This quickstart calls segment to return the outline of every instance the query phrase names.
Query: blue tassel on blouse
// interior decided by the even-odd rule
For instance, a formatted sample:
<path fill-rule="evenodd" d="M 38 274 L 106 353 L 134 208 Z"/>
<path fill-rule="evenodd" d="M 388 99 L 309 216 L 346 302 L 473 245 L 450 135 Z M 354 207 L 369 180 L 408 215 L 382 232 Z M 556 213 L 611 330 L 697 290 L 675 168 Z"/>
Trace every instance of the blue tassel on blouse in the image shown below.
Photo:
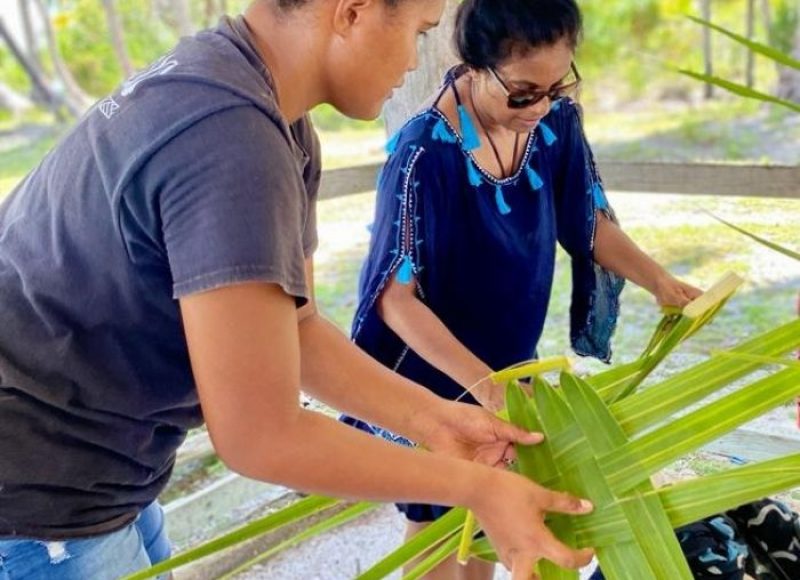
<path fill-rule="evenodd" d="M 439 119 L 435 125 L 432 131 L 432 139 L 447 143 L 456 143 L 456 138 L 451 132 L 443 120 Z"/>
<path fill-rule="evenodd" d="M 526 169 L 526 174 L 531 186 L 534 190 L 538 190 L 542 188 L 544 184 L 543 180 L 540 176 L 532 167 L 528 166 Z"/>
<path fill-rule="evenodd" d="M 599 183 L 595 182 L 592 187 L 592 193 L 593 195 L 595 208 L 601 210 L 608 210 L 608 203 L 601 185 Z"/>
<path fill-rule="evenodd" d="M 509 214 L 512 210 L 510 206 L 506 202 L 501 186 L 497 184 L 495 191 L 495 199 L 499 212 L 503 215 Z"/>
<path fill-rule="evenodd" d="M 478 187 L 483 184 L 483 179 L 480 173 L 469 158 L 466 162 L 468 178 L 470 183 L 473 187 Z"/>
<path fill-rule="evenodd" d="M 557 141 L 557 137 L 550 127 L 543 122 L 539 122 L 539 127 L 541 130 L 543 138 L 548 147 Z"/>
<path fill-rule="evenodd" d="M 396 279 L 400 284 L 407 285 L 411 283 L 413 275 L 413 267 L 411 259 L 409 255 L 406 255 L 403 259 L 402 263 L 396 275 Z"/>
<path fill-rule="evenodd" d="M 400 133 L 398 130 L 394 135 L 385 145 L 385 150 L 388 155 L 392 155 L 395 151 L 400 138 Z"/>
<path fill-rule="evenodd" d="M 466 151 L 471 151 L 480 147 L 481 143 L 476 129 L 469 115 L 463 105 L 459 105 L 458 108 L 459 121 L 462 134 L 463 148 Z"/>

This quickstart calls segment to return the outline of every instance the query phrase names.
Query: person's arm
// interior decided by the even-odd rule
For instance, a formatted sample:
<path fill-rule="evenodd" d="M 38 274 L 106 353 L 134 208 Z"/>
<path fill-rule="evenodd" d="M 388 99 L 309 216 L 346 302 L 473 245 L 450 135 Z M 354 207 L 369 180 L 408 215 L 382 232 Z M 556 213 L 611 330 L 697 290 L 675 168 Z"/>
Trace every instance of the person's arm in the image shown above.
<path fill-rule="evenodd" d="M 419 299 L 416 289 L 416 279 L 412 278 L 410 284 L 403 284 L 394 279 L 390 280 L 377 302 L 378 314 L 386 324 L 390 328 L 416 353 L 427 362 L 450 377 L 473 395 L 481 405 L 494 413 L 504 407 L 504 393 L 502 387 L 492 382 L 489 377 L 493 370 L 459 341 L 433 311 Z"/>
<path fill-rule="evenodd" d="M 684 306 L 703 292 L 678 280 L 639 248 L 622 230 L 610 216 L 614 215 L 608 201 L 588 142 L 585 136 L 578 106 L 566 100 L 558 111 L 553 112 L 562 145 L 562 157 L 556 172 L 556 211 L 558 238 L 562 246 L 573 257 L 573 280 L 580 277 L 584 290 L 577 311 L 582 320 L 588 309 L 594 308 L 592 294 L 584 289 L 600 283 L 607 286 L 603 294 L 611 298 L 603 310 L 615 312 L 618 307 L 617 300 L 622 287 L 605 276 L 598 276 L 591 262 L 598 264 L 605 270 L 632 282 L 649 291 L 661 306 Z M 607 335 L 606 329 L 601 329 L 600 335 Z M 610 350 L 604 347 L 606 354 L 610 356 Z"/>
<path fill-rule="evenodd" d="M 246 283 L 182 297 L 180 303 L 193 371 L 210 436 L 222 461 L 245 476 L 270 481 L 309 492 L 369 500 L 420 502 L 448 505 L 463 505 L 473 510 L 507 566 L 528 570 L 541 556 L 571 568 L 587 563 L 592 553 L 569 549 L 554 538 L 543 524 L 545 511 L 583 513 L 592 507 L 574 498 L 545 489 L 511 472 L 438 454 L 409 449 L 380 440 L 327 417 L 302 409 L 298 403 L 302 356 L 313 356 L 330 346 L 340 359 L 319 362 L 326 372 L 315 372 L 313 359 L 303 363 L 304 378 L 317 392 L 340 392 L 332 398 L 348 400 L 362 395 L 371 402 L 370 389 L 390 391 L 382 382 L 389 377 L 350 343 L 333 341 L 324 328 L 301 339 L 299 327 L 313 321 L 313 312 L 299 325 L 294 300 L 272 283 Z M 413 425 L 405 434 L 418 437 L 433 448 L 446 439 L 443 429 L 427 431 L 432 419 L 453 415 L 454 406 L 397 379 L 391 386 L 409 397 L 403 412 L 411 409 L 429 419 L 400 421 L 394 426 Z M 524 439 L 518 430 L 494 419 L 478 407 L 459 405 L 489 418 L 483 422 L 498 430 L 493 438 L 508 441 Z M 385 421 L 393 423 L 390 403 L 353 403 L 371 415 L 373 405 L 386 408 Z M 301 343 L 311 339 L 312 349 L 301 354 Z M 469 423 L 469 418 L 459 414 L 451 423 Z M 449 446 L 473 447 L 466 438 Z M 357 381 L 344 390 L 348 380 Z"/>
<path fill-rule="evenodd" d="M 313 294 L 313 259 L 306 261 L 306 277 L 310 295 L 309 302 L 299 310 L 302 366 L 301 385 L 304 391 L 335 408 L 403 435 L 412 440 L 424 443 L 430 429 L 420 426 L 420 422 L 430 418 L 431 427 L 447 424 L 458 414 L 467 413 L 471 416 L 472 410 L 459 404 L 449 411 L 443 400 L 424 388 L 389 370 L 358 349 L 331 323 L 318 312 Z M 420 323 L 423 330 L 404 332 L 409 325 L 397 320 L 398 329 L 387 322 L 410 346 L 423 356 L 422 351 L 430 357 L 429 362 L 458 379 L 466 389 L 487 376 L 493 371 L 465 348 L 424 304 L 412 297 L 416 304 L 410 303 L 410 311 L 395 313 L 398 318 L 403 314 Z M 496 387 L 494 392 L 481 384 L 472 392 L 484 398 L 484 406 L 494 411 L 502 406 L 502 389 Z M 412 287 L 390 282 L 387 294 L 413 293 Z M 435 417 L 426 411 L 441 407 L 445 416 Z"/>
<path fill-rule="evenodd" d="M 682 307 L 695 298 L 701 295 L 702 291 L 677 279 L 638 247 L 625 233 L 620 227 L 598 211 L 594 255 L 596 262 L 606 269 L 610 270 L 650 292 L 656 299 L 659 305 Z"/>

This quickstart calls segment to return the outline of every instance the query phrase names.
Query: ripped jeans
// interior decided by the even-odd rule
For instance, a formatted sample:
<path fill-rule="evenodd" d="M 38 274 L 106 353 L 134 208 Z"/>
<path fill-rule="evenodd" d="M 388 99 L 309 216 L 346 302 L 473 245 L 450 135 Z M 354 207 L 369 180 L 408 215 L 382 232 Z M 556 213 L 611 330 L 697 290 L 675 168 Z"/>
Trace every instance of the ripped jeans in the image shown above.
<path fill-rule="evenodd" d="M 169 558 L 171 549 L 164 527 L 164 515 L 158 503 L 153 503 L 140 514 L 136 521 L 117 531 L 104 535 L 60 541 L 45 541 L 27 538 L 13 539 L 0 539 L 0 580 L 115 580 Z"/>

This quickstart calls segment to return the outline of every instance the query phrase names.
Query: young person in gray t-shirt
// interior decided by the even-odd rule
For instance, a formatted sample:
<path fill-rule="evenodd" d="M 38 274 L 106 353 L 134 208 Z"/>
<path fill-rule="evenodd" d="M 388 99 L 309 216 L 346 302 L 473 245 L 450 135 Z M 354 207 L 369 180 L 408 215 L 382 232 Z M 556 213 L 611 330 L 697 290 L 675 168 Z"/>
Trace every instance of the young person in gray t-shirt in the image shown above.
<path fill-rule="evenodd" d="M 392 90 L 416 64 L 417 37 L 440 20 L 444 0 L 258 0 L 238 19 L 224 19 L 218 28 L 182 40 L 175 49 L 97 104 L 0 207 L 0 579 L 116 578 L 168 556 L 157 497 L 169 477 L 177 449 L 189 429 L 206 422 L 216 450 L 228 466 L 246 476 L 312 492 L 362 499 L 469 506 L 517 578 L 528 578 L 540 556 L 573 568 L 588 561 L 590 552 L 571 550 L 557 541 L 542 524 L 545 510 L 579 514 L 591 509 L 589 503 L 544 489 L 508 471 L 494 468 L 510 456 L 512 443 L 533 444 L 539 440 L 473 406 L 445 401 L 373 362 L 317 312 L 313 300 L 313 253 L 316 246 L 315 207 L 321 167 L 318 142 L 305 112 L 325 101 L 353 118 L 373 119 Z M 347 413 L 416 441 L 434 453 L 422 453 L 374 438 L 297 405 L 300 386 L 309 394 Z"/>

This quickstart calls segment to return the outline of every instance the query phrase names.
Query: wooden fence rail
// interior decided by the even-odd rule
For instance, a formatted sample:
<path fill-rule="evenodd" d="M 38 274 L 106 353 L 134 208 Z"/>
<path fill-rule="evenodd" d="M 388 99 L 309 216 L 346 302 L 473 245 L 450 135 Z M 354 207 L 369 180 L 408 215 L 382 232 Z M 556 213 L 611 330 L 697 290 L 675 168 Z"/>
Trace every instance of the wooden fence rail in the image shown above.
<path fill-rule="evenodd" d="M 600 172 L 607 188 L 611 191 L 705 195 L 800 199 L 800 166 L 777 166 L 753 165 L 664 163 L 600 162 Z M 320 199 L 330 199 L 374 190 L 381 164 L 369 164 L 325 171 L 322 178 Z"/>

